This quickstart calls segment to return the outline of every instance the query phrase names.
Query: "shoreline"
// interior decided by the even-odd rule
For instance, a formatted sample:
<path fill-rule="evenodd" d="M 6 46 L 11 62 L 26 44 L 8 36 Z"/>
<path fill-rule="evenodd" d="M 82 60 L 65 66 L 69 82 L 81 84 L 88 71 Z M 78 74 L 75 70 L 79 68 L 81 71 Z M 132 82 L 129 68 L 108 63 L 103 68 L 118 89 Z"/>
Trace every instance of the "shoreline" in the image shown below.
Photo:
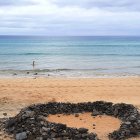
<path fill-rule="evenodd" d="M 93 77 L 79 77 L 81 76 L 77 77 L 79 76 L 75 77 L 77 76 L 73 77 L 69 76 L 70 77 L 58 76 L 47 76 L 49 77 L 45 76 L 36 75 L 28 76 L 20 76 L 16 75 L 18 76 L 10 75 L 12 76 L 0 76 L 0 81 L 5 80 L 10 80 L 21 79 L 25 80 L 32 79 L 43 79 L 58 80 L 85 80 L 83 79 L 88 80 L 88 79 L 91 80 L 101 79 L 99 80 L 106 79 L 140 79 L 140 76 L 139 75 L 135 76 L 131 76 L 127 75 L 125 76 L 99 76 L 95 77 L 97 76 Z"/>
<path fill-rule="evenodd" d="M 117 72 L 110 70 L 112 71 L 105 71 L 107 70 L 100 71 L 100 68 L 99 70 L 93 69 L 35 69 L 33 70 L 0 70 L 0 78 L 31 78 L 35 77 L 44 78 L 112 78 L 121 77 L 119 78 L 128 77 L 140 77 L 140 73 L 136 71 L 130 72 L 122 72 L 124 71 L 119 72 L 115 71 Z"/>
<path fill-rule="evenodd" d="M 27 79 L 38 78 L 57 79 L 110 79 L 114 78 L 112 79 L 123 78 L 140 78 L 140 75 L 111 75 L 99 76 L 95 75 L 97 76 L 61 76 L 63 75 L 58 76 L 48 75 L 50 76 L 45 75 L 47 76 L 43 75 L 44 76 L 40 75 L 30 75 L 30 76 L 28 75 L 24 76 L 26 75 L 20 76 L 22 75 L 12 75 L 8 76 L 4 75 L 0 75 L 0 80 L 3 79 Z"/>

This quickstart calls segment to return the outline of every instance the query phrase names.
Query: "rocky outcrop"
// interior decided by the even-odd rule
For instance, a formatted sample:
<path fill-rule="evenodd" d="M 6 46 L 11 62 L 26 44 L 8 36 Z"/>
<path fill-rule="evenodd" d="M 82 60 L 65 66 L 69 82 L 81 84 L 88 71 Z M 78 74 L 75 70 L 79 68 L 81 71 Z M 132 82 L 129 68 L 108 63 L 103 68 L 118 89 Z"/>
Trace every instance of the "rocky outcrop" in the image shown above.
<path fill-rule="evenodd" d="M 16 140 L 70 140 L 98 140 L 97 134 L 93 133 L 88 133 L 88 130 L 84 128 L 77 129 L 75 128 L 70 128 L 63 124 L 58 124 L 49 122 L 44 118 L 51 114 L 73 114 L 87 112 L 91 112 L 92 116 L 103 115 L 103 114 L 113 116 L 122 120 L 122 123 L 119 129 L 120 130 L 115 131 L 110 134 L 109 135 L 109 139 L 118 140 L 124 140 L 124 139 L 132 137 L 137 136 L 140 134 L 140 115 L 136 108 L 132 105 L 126 104 L 114 104 L 110 102 L 97 101 L 97 102 L 80 103 L 76 104 L 66 103 L 59 103 L 53 102 L 46 104 L 39 104 L 30 106 L 23 109 L 21 111 L 18 115 L 12 118 L 10 118 L 6 121 L 4 121 L 4 126 L 6 131 L 10 134 L 14 134 Z"/>

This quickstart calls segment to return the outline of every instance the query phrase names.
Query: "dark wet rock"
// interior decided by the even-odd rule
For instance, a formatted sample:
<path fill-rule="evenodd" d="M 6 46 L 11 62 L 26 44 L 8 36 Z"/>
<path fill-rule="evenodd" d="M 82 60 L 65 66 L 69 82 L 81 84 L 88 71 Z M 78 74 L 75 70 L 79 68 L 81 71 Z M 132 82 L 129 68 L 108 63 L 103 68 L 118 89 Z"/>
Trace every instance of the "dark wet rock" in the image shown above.
<path fill-rule="evenodd" d="M 26 140 L 27 139 L 27 135 L 26 132 L 21 132 L 23 133 L 17 133 L 16 136 L 16 140 Z"/>
<path fill-rule="evenodd" d="M 88 132 L 88 129 L 84 128 L 80 128 L 78 131 L 81 133 L 85 133 Z"/>
<path fill-rule="evenodd" d="M 12 119 L 10 119 L 6 122 L 5 126 L 7 129 L 13 127 L 15 124 L 16 126 L 16 121 L 13 117 Z"/>
<path fill-rule="evenodd" d="M 94 109 L 92 115 L 92 116 L 96 116 L 102 114 L 100 112 Z"/>

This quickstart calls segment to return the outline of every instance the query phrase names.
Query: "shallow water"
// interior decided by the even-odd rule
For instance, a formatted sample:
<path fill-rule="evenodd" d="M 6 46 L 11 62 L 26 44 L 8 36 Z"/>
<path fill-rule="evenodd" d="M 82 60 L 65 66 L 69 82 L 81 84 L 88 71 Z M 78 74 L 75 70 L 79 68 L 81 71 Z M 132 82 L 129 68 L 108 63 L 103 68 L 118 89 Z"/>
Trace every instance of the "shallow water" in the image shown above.
<path fill-rule="evenodd" d="M 19 36 L 21 37 L 15 36 L 0 36 L 0 76 L 12 76 L 14 74 L 15 76 L 33 76 L 36 72 L 40 76 L 52 76 L 56 77 L 60 76 L 69 77 L 91 77 L 126 76 L 140 76 L 140 37 L 31 37 Z M 33 69 L 32 62 L 35 61 L 35 66 Z M 29 74 L 26 73 L 29 72 Z"/>

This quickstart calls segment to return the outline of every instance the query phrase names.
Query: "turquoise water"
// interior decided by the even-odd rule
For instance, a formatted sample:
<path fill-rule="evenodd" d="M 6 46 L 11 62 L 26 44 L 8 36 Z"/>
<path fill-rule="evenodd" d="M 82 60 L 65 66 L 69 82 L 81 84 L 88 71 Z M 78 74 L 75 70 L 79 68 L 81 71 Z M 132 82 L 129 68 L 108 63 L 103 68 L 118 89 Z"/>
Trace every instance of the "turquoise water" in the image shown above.
<path fill-rule="evenodd" d="M 21 37 L 15 36 L 0 36 L 0 76 L 13 76 L 13 74 L 16 76 L 33 76 L 36 72 L 40 76 L 54 76 L 75 77 L 93 77 L 116 76 L 140 76 L 140 37 L 39 37 L 19 36 Z M 35 61 L 35 66 L 33 69 L 32 62 Z M 29 74 L 26 73 L 29 72 Z"/>

